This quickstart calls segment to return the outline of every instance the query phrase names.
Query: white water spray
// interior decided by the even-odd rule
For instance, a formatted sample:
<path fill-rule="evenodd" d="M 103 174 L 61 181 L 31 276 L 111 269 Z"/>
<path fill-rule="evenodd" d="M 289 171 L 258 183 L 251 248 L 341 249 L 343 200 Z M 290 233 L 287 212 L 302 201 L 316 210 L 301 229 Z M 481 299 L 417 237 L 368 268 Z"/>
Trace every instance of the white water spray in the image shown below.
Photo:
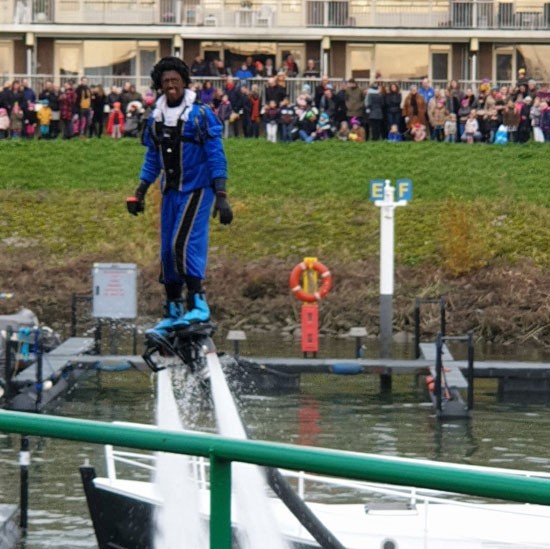
<path fill-rule="evenodd" d="M 235 508 L 238 512 L 237 520 L 240 525 L 238 536 L 241 549 L 288 549 L 288 545 L 282 538 L 271 510 L 266 492 L 266 481 L 259 467 L 251 465 L 235 463 L 232 468 L 233 472 L 233 483 L 235 495 Z M 209 368 L 212 394 L 219 432 L 224 436 L 241 439 L 247 439 L 246 433 L 233 398 L 228 386 L 216 353 L 207 353 L 207 367 Z"/>
<path fill-rule="evenodd" d="M 191 477 L 191 465 L 189 456 L 160 452 L 156 455 L 155 490 L 163 503 L 157 510 L 155 514 L 155 528 L 154 543 L 155 549 L 180 549 L 184 547 L 190 549 L 200 549 L 208 547 L 208 535 L 199 516 L 199 496 L 197 484 Z M 156 413 L 157 419 L 157 426 L 162 429 L 180 431 L 184 428 L 180 419 L 177 405 L 174 396 L 169 369 L 158 372 L 157 405 Z"/>

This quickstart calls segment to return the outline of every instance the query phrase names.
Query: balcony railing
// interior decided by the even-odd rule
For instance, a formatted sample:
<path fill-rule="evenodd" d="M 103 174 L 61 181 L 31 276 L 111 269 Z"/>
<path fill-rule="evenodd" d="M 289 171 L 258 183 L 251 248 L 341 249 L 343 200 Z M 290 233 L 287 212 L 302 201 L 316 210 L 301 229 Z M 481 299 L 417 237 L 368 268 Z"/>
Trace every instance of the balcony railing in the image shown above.
<path fill-rule="evenodd" d="M 367 28 L 440 28 L 461 29 L 550 30 L 550 0 L 533 1 L 526 3 L 522 1 L 460 0 L 284 0 L 278 2 L 274 0 L 94 0 L 0 0 L 0 24 L 20 24 L 37 23 L 179 25 L 197 27 L 253 27 L 282 28 L 295 27 L 342 28 L 354 27 Z"/>

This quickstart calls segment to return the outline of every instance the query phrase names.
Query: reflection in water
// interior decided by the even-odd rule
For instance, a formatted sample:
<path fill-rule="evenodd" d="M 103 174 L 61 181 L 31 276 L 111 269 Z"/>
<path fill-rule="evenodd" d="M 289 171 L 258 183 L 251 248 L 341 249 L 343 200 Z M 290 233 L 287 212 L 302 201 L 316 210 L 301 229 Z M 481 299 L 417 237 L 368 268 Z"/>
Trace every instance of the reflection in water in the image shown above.
<path fill-rule="evenodd" d="M 317 435 L 321 432 L 321 428 L 319 424 L 320 419 L 319 402 L 311 397 L 302 398 L 298 411 L 298 444 L 305 446 L 317 446 Z"/>

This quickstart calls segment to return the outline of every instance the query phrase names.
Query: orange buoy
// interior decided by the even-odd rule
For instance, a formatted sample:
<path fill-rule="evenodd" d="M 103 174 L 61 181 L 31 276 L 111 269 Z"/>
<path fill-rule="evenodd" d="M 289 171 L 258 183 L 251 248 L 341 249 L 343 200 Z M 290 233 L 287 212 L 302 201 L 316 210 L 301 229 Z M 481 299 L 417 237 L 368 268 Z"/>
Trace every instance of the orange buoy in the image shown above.
<path fill-rule="evenodd" d="M 319 301 L 328 295 L 332 287 L 332 277 L 330 271 L 325 265 L 318 261 L 307 263 L 304 261 L 295 266 L 290 274 L 289 283 L 290 288 L 294 295 L 302 302 L 311 303 Z M 312 269 L 318 273 L 321 279 L 321 285 L 318 290 L 312 293 L 306 292 L 303 287 L 301 282 L 301 278 L 304 272 L 309 269 Z"/>

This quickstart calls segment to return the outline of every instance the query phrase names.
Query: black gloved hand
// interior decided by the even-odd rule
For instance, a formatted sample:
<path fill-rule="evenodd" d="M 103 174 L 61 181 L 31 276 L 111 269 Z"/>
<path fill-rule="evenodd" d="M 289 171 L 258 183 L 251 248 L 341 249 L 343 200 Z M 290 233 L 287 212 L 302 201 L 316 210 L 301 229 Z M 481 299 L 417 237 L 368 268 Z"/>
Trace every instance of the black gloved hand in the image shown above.
<path fill-rule="evenodd" d="M 127 209 L 130 214 L 137 216 L 139 213 L 144 212 L 145 204 L 143 200 L 139 200 L 136 196 L 132 197 L 128 197 L 126 200 Z"/>
<path fill-rule="evenodd" d="M 215 202 L 213 210 L 213 217 L 215 218 L 219 211 L 220 224 L 227 225 L 231 223 L 233 219 L 233 214 L 230 206 L 227 200 L 224 192 L 217 192 L 216 195 Z"/>
<path fill-rule="evenodd" d="M 144 212 L 145 208 L 145 195 L 147 191 L 148 185 L 145 181 L 141 181 L 133 197 L 128 197 L 126 201 L 127 208 L 129 213 L 136 216 L 140 213 Z"/>

